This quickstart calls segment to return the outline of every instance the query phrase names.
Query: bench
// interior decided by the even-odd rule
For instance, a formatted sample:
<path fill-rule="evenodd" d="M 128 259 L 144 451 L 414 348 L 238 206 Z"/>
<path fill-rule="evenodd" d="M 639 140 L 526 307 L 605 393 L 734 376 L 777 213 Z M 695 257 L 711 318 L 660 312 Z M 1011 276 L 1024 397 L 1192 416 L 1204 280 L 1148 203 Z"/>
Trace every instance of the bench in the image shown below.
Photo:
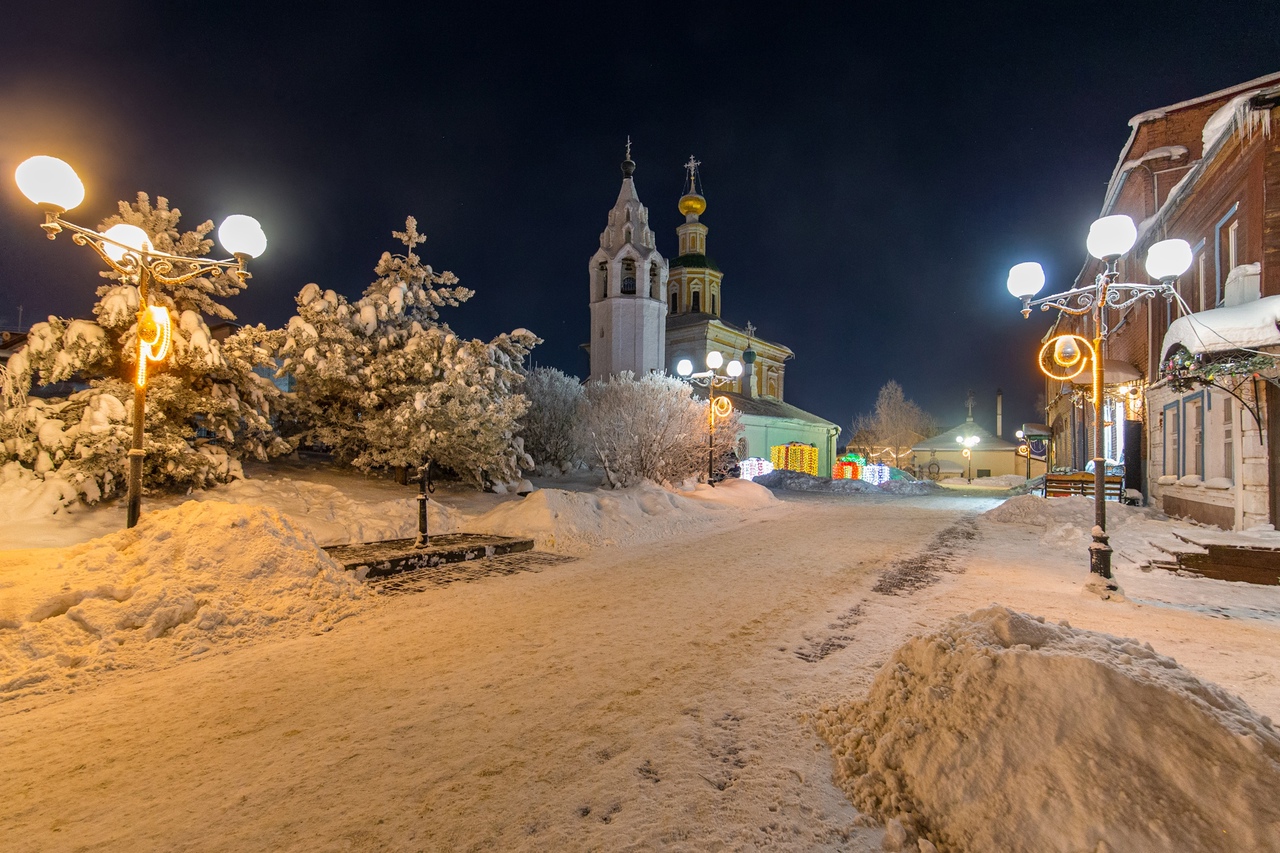
<path fill-rule="evenodd" d="M 1095 474 L 1084 472 L 1068 474 L 1046 474 L 1042 493 L 1043 497 L 1057 497 L 1076 496 L 1093 497 L 1095 485 Z M 1105 492 L 1104 500 L 1121 501 L 1124 495 L 1123 478 L 1118 476 L 1106 476 L 1104 483 Z"/>

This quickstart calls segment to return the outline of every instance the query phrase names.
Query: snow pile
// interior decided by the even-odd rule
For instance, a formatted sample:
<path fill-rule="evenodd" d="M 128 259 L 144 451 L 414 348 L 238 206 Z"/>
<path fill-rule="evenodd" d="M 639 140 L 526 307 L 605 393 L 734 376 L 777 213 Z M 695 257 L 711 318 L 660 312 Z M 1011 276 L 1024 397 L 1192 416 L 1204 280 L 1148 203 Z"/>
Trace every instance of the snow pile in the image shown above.
<path fill-rule="evenodd" d="M 463 530 L 535 539 L 536 548 L 574 554 L 584 553 L 594 547 L 649 542 L 743 518 L 743 512 L 778 502 L 770 491 L 747 480 L 727 480 L 714 488 L 702 485 L 692 492 L 673 492 L 647 481 L 632 487 L 614 491 L 574 492 L 548 488 L 539 489 L 520 501 L 510 501 L 465 522 Z"/>
<path fill-rule="evenodd" d="M 893 479 L 882 483 L 878 487 L 881 491 L 897 495 L 909 495 L 916 496 L 937 493 L 941 488 L 935 483 L 928 480 L 917 480 Z"/>
<path fill-rule="evenodd" d="M 417 533 L 418 516 L 416 493 L 405 488 L 403 498 L 372 500 L 366 495 L 353 496 L 335 486 L 293 478 L 239 480 L 219 489 L 196 493 L 191 497 L 200 500 L 270 507 L 289 516 L 289 520 L 309 533 L 322 546 L 414 537 Z M 433 500 L 428 500 L 428 526 L 433 533 L 452 532 L 458 528 L 462 514 Z"/>
<path fill-rule="evenodd" d="M 939 632 L 907 641 L 877 676 L 867 699 L 819 710 L 817 727 L 834 748 L 837 781 L 858 808 L 887 822 L 887 838 L 910 844 L 913 835 L 950 851 L 1245 850 L 1280 850 L 1280 738 L 1267 719 L 1258 717 L 1243 702 L 1135 641 L 1047 622 L 996 605 L 947 622 Z"/>
<path fill-rule="evenodd" d="M 16 461 L 11 461 L 0 466 L 0 526 L 7 528 L 11 525 L 43 519 L 70 508 L 83 506 L 79 501 L 79 490 L 66 479 L 51 473 L 42 479 Z"/>
<path fill-rule="evenodd" d="M 769 473 L 755 477 L 752 482 L 775 489 L 843 494 L 874 494 L 919 495 L 930 494 L 938 490 L 932 482 L 901 479 L 889 479 L 877 485 L 860 479 L 832 479 L 813 476 L 806 473 L 782 469 L 776 469 Z"/>
<path fill-rule="evenodd" d="M 1048 498 L 1029 494 L 1014 497 L 984 513 L 983 517 L 996 522 L 1024 524 L 1049 528 L 1065 526 L 1083 527 L 1086 531 L 1092 528 L 1095 515 L 1095 505 L 1093 499 L 1079 496 Z M 1109 526 L 1121 526 L 1132 521 L 1152 518 L 1153 510 L 1108 501 L 1105 507 Z"/>
<path fill-rule="evenodd" d="M 324 630 L 360 608 L 365 589 L 317 546 L 311 537 L 273 509 L 194 501 L 172 509 L 145 514 L 136 527 L 65 549 L 56 563 L 11 561 L 0 570 L 0 697 L 61 689 L 107 670 L 135 667 L 149 668 L 205 652 L 217 644 Z"/>

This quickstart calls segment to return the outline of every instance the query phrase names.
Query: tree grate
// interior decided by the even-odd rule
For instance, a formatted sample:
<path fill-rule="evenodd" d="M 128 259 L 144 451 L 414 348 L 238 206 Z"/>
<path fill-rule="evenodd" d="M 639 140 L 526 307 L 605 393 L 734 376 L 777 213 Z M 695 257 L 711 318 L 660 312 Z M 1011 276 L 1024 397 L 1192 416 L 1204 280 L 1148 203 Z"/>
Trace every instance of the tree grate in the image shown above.
<path fill-rule="evenodd" d="M 486 558 L 417 569 L 388 576 L 368 578 L 367 583 L 372 588 L 383 594 L 391 595 L 410 594 L 444 586 L 456 582 L 469 582 L 492 576 L 506 576 L 528 571 L 540 572 L 543 568 L 575 561 L 576 557 L 541 552 L 525 551 Z"/>

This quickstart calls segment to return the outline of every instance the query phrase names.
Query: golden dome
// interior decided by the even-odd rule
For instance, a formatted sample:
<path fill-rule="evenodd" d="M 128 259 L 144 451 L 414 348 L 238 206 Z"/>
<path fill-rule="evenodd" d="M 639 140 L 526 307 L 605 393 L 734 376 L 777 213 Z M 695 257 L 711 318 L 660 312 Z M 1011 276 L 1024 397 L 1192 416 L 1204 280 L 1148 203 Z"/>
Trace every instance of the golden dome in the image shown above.
<path fill-rule="evenodd" d="M 685 194 L 679 201 L 678 206 L 680 212 L 687 216 L 691 214 L 696 216 L 702 214 L 706 209 L 706 201 L 704 197 L 695 193 Z"/>

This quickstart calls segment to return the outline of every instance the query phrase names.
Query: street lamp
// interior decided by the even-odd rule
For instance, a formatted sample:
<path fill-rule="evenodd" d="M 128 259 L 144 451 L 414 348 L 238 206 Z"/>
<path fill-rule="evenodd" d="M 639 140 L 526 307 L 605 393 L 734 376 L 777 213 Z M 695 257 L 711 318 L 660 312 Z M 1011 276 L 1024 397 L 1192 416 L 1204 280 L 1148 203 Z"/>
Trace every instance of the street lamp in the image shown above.
<path fill-rule="evenodd" d="M 1082 372 L 1087 364 L 1092 366 L 1094 418 L 1094 476 L 1095 524 L 1090 552 L 1090 571 L 1108 582 L 1106 586 L 1114 589 L 1111 570 L 1111 550 L 1106 532 L 1105 493 L 1106 460 L 1103 454 L 1104 426 L 1103 416 L 1104 346 L 1109 330 L 1106 309 L 1121 310 L 1141 300 L 1163 295 L 1169 301 L 1176 295 L 1175 280 L 1189 268 L 1193 257 L 1188 242 L 1176 238 L 1157 242 L 1148 249 L 1146 270 L 1160 285 L 1118 282 L 1118 260 L 1132 248 L 1137 238 L 1137 229 L 1126 214 L 1101 217 L 1092 224 L 1085 244 L 1090 255 L 1105 264 L 1092 284 L 1033 300 L 1046 281 L 1042 266 L 1035 262 L 1017 264 L 1009 270 L 1007 285 L 1010 294 L 1021 300 L 1023 317 L 1029 317 L 1033 306 L 1075 316 L 1093 314 L 1095 335 L 1092 343 L 1077 334 L 1055 335 L 1040 351 L 1041 370 L 1052 378 L 1066 381 Z"/>
<path fill-rule="evenodd" d="M 35 156 L 18 165 L 14 178 L 23 194 L 45 212 L 45 221 L 41 226 L 51 240 L 64 230 L 71 231 L 73 243 L 93 249 L 110 268 L 138 288 L 139 306 L 136 329 L 137 349 L 132 425 L 133 437 L 127 479 L 127 528 L 135 526 L 140 515 L 142 464 L 144 456 L 144 418 L 148 364 L 161 362 L 169 352 L 171 337 L 171 318 L 165 306 L 148 304 L 150 282 L 173 286 L 201 276 L 221 272 L 234 274 L 242 283 L 251 276 L 245 268 L 246 261 L 263 253 L 267 239 L 255 218 L 241 215 L 229 216 L 218 229 L 218 239 L 234 258 L 226 261 L 209 261 L 170 254 L 154 249 L 150 235 L 137 226 L 120 223 L 100 233 L 62 219 L 62 213 L 79 205 L 84 200 L 84 186 L 70 165 L 52 156 Z"/>
<path fill-rule="evenodd" d="M 956 436 L 957 443 L 963 445 L 962 456 L 967 460 L 968 466 L 968 474 L 967 478 L 970 483 L 972 482 L 972 448 L 980 442 L 980 437 L 976 435 L 970 435 L 968 436 Z"/>
<path fill-rule="evenodd" d="M 708 483 L 714 487 L 714 431 L 715 419 L 728 417 L 733 411 L 732 403 L 727 396 L 715 397 L 715 389 L 729 384 L 741 376 L 743 369 L 742 363 L 735 358 L 726 364 L 721 352 L 713 350 L 706 355 L 707 370 L 694 374 L 692 360 L 685 358 L 678 361 L 676 368 L 677 372 L 683 379 L 708 389 Z M 725 374 L 718 373 L 723 367 Z"/>

